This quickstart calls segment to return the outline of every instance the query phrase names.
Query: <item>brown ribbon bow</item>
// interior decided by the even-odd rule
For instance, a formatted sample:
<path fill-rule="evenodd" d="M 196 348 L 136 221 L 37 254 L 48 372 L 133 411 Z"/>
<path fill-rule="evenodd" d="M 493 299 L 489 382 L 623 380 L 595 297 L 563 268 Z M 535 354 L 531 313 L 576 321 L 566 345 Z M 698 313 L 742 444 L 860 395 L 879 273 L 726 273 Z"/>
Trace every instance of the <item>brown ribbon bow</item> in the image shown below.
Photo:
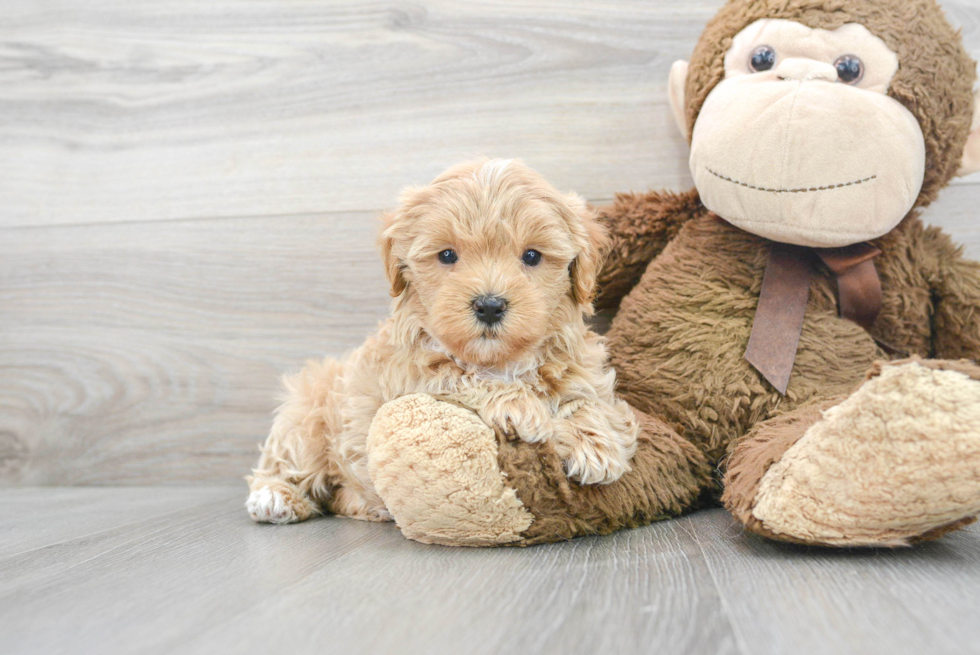
<path fill-rule="evenodd" d="M 819 249 L 772 242 L 758 305 L 745 357 L 781 394 L 785 394 L 793 367 L 802 329 L 809 292 L 815 254 L 837 276 L 839 315 L 870 331 L 880 311 L 882 296 L 881 282 L 873 261 L 882 251 L 866 242 L 841 248 Z"/>

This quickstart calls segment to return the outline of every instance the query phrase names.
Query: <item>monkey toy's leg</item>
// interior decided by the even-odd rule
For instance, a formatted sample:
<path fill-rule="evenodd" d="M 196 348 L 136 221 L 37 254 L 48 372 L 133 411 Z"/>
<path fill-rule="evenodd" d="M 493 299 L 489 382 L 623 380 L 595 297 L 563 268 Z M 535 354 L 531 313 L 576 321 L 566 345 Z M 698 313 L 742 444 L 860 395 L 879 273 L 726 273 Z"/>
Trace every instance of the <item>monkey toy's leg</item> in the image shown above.
<path fill-rule="evenodd" d="M 854 393 L 811 403 L 757 425 L 737 443 L 728 462 L 723 500 L 727 508 L 751 531 L 781 541 L 832 546 L 896 546 L 934 538 L 972 522 L 980 510 L 980 367 L 968 361 L 906 360 L 877 367 Z"/>
<path fill-rule="evenodd" d="M 368 439 L 369 468 L 374 485 L 405 536 L 426 543 L 450 545 L 525 545 L 556 541 L 589 534 L 603 534 L 673 516 L 693 507 L 712 482 L 712 470 L 703 454 L 657 419 L 636 412 L 641 429 L 631 471 L 609 485 L 582 485 L 567 478 L 562 461 L 550 443 L 531 443 L 494 432 L 470 409 L 423 394 L 401 397 L 382 406 L 373 420 Z"/>

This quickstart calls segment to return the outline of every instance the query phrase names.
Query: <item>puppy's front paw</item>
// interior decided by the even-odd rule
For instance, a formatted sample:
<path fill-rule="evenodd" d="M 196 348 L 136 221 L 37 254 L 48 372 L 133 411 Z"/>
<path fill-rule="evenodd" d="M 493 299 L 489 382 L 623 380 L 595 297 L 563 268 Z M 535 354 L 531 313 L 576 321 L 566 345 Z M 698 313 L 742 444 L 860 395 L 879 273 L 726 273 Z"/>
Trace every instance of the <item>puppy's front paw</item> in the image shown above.
<path fill-rule="evenodd" d="M 515 395 L 514 397 L 504 398 L 492 403 L 488 403 L 478 410 L 478 415 L 489 425 L 507 435 L 515 435 L 524 441 L 531 443 L 549 440 L 553 437 L 551 418 L 545 405 L 535 398 L 524 395 Z"/>
<path fill-rule="evenodd" d="M 571 448 L 561 452 L 566 472 L 569 478 L 576 480 L 583 484 L 608 484 L 614 482 L 631 469 L 627 452 L 622 448 L 614 445 L 610 447 L 591 441 L 582 441 Z"/>
<path fill-rule="evenodd" d="M 370 520 L 374 522 L 393 522 L 394 518 L 390 512 L 386 509 L 376 509 L 371 512 L 370 516 L 371 516 Z"/>
<path fill-rule="evenodd" d="M 290 498 L 282 492 L 265 486 L 251 492 L 245 504 L 251 518 L 257 522 L 280 524 L 290 523 L 300 521 L 307 517 L 301 515 Z"/>

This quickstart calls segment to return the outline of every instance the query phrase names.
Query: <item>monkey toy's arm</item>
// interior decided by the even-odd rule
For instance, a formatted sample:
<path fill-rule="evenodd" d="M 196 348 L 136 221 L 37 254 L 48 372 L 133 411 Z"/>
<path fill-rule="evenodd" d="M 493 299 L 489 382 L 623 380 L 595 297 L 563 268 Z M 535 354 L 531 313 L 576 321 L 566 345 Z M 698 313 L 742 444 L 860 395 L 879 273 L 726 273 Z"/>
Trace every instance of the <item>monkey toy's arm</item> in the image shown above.
<path fill-rule="evenodd" d="M 680 194 L 654 191 L 636 194 L 618 194 L 613 205 L 598 208 L 599 220 L 609 231 L 610 243 L 597 283 L 599 289 L 595 304 L 598 310 L 615 308 L 626 294 L 635 286 L 647 266 L 675 236 L 683 224 L 704 210 L 696 190 Z"/>
<path fill-rule="evenodd" d="M 933 333 L 935 357 L 942 359 L 969 359 L 980 362 L 980 263 L 964 258 L 960 247 L 954 245 L 947 235 L 937 230 L 929 230 L 926 234 L 927 240 L 931 241 L 932 267 L 935 272 L 929 276 L 934 298 L 934 310 Z"/>

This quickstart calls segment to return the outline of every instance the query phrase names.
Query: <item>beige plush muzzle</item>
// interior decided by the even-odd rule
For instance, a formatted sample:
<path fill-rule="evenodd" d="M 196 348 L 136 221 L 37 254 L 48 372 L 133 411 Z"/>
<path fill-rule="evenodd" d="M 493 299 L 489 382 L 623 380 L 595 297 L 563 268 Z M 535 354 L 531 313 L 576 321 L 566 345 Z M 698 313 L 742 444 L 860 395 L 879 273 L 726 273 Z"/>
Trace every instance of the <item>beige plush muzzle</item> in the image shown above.
<path fill-rule="evenodd" d="M 861 25 L 847 25 L 835 31 L 811 29 L 790 21 L 764 20 L 750 26 L 736 37 L 726 59 L 726 77 L 710 92 L 693 127 L 690 166 L 704 206 L 734 225 L 764 237 L 801 246 L 822 247 L 845 246 L 882 236 L 896 226 L 913 207 L 923 185 L 926 154 L 923 133 L 913 114 L 886 93 L 898 65 L 896 55 Z M 849 85 L 839 80 L 835 61 L 844 56 L 857 56 L 863 64 L 863 77 Z M 749 65 L 754 52 L 764 46 L 776 54 L 771 70 L 753 71 Z"/>
<path fill-rule="evenodd" d="M 766 79 L 762 76 L 743 76 L 722 82 L 708 97 L 695 126 L 690 164 L 693 176 L 705 206 L 736 226 L 769 239 L 805 246 L 820 247 L 843 246 L 879 237 L 894 228 L 912 208 L 920 192 L 924 177 L 925 148 L 921 129 L 910 111 L 888 96 L 822 80 L 795 81 Z M 851 107 L 842 121 L 841 107 Z"/>

